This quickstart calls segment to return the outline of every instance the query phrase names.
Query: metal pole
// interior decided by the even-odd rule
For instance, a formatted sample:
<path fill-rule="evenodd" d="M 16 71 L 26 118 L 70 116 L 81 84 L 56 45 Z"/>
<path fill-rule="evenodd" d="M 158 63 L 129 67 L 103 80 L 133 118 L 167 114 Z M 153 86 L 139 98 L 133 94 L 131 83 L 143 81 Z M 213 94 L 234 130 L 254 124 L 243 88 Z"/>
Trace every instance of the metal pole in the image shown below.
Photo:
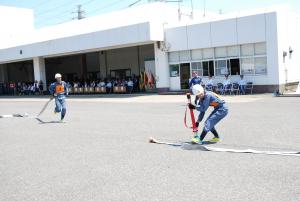
<path fill-rule="evenodd" d="M 207 16 L 206 15 L 206 0 L 203 0 L 204 8 L 203 17 Z"/>

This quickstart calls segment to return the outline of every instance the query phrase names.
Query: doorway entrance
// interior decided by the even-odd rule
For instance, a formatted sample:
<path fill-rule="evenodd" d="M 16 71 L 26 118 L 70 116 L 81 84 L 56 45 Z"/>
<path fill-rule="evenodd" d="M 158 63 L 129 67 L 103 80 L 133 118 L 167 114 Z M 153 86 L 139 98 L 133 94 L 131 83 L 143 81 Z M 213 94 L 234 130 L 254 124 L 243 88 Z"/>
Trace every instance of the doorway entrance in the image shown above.
<path fill-rule="evenodd" d="M 184 63 L 180 64 L 180 77 L 181 89 L 189 89 L 189 85 L 190 73 L 190 63 Z"/>

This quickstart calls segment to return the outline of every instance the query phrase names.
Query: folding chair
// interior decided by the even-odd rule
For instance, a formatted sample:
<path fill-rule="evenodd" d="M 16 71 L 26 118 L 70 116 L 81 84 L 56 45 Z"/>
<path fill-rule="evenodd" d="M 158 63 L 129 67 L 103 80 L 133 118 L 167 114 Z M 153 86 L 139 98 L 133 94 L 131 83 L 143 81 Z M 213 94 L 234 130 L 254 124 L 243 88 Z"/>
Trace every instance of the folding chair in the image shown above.
<path fill-rule="evenodd" d="M 240 94 L 239 84 L 237 83 L 233 83 L 231 88 L 231 92 L 229 93 L 233 94 L 232 93 L 236 95 Z"/>
<path fill-rule="evenodd" d="M 248 92 L 249 90 L 251 95 L 253 91 L 253 82 L 247 82 L 245 89 L 246 94 L 248 89 Z"/>
<path fill-rule="evenodd" d="M 73 94 L 74 93 L 74 89 L 75 88 L 72 87 L 68 88 L 69 92 L 68 90 L 69 94 Z"/>
<path fill-rule="evenodd" d="M 106 93 L 106 87 L 101 87 L 100 89 L 100 93 Z"/>
<path fill-rule="evenodd" d="M 224 90 L 223 95 L 226 95 L 226 93 L 231 94 L 231 92 L 232 84 L 227 84 L 229 85 L 224 86 L 224 88 L 223 92 Z"/>
<path fill-rule="evenodd" d="M 224 92 L 224 85 L 222 83 L 218 83 L 216 88 L 216 92 L 220 94 L 223 94 Z"/>
<path fill-rule="evenodd" d="M 80 87 L 79 89 L 78 87 L 78 92 L 79 94 L 83 94 L 84 92 L 84 88 Z"/>
<path fill-rule="evenodd" d="M 209 85 L 211 84 L 207 85 L 206 84 L 205 89 L 208 91 L 213 91 L 213 85 Z"/>
<path fill-rule="evenodd" d="M 83 90 L 83 91 L 85 94 L 89 93 L 89 88 L 88 87 L 84 87 Z"/>
<path fill-rule="evenodd" d="M 74 90 L 74 94 L 78 94 L 79 92 L 79 88 L 75 87 Z"/>
<path fill-rule="evenodd" d="M 89 93 L 92 93 L 90 94 L 94 93 L 94 87 L 89 87 Z"/>

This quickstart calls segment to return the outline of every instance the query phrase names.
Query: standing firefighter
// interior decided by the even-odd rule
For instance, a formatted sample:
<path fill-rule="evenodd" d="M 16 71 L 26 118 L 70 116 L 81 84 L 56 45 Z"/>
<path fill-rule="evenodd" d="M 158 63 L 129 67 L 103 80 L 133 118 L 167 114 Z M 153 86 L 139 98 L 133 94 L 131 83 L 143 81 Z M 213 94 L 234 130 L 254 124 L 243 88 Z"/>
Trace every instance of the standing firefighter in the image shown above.
<path fill-rule="evenodd" d="M 196 127 L 198 127 L 200 122 L 202 121 L 205 114 L 205 113 L 209 107 L 210 106 L 215 107 L 213 111 L 206 120 L 204 124 L 204 127 L 199 137 L 198 133 L 197 132 L 192 140 L 195 143 L 202 143 L 203 140 L 208 132 L 212 132 L 214 136 L 214 138 L 209 142 L 219 142 L 220 140 L 219 136 L 215 128 L 215 125 L 228 114 L 228 109 L 226 105 L 224 100 L 223 100 L 216 94 L 212 92 L 205 92 L 202 86 L 200 85 L 194 85 L 192 88 L 193 94 L 196 95 L 195 104 L 197 105 L 194 105 L 190 103 L 189 106 L 190 109 L 195 109 L 200 112 L 198 119 L 196 123 Z"/>
<path fill-rule="evenodd" d="M 62 122 L 65 116 L 66 112 L 66 100 L 65 102 L 66 97 L 68 94 L 68 89 L 67 85 L 63 80 L 62 82 L 62 78 L 61 74 L 57 73 L 55 76 L 56 82 L 52 83 L 49 88 L 50 93 L 55 99 L 55 108 L 54 113 L 61 113 L 61 122 Z"/>

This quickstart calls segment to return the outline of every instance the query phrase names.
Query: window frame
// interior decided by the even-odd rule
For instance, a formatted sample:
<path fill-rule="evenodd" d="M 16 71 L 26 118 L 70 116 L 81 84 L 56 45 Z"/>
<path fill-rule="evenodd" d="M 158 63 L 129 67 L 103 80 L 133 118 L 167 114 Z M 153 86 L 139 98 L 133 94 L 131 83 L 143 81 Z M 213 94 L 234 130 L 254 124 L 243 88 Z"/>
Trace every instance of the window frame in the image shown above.
<path fill-rule="evenodd" d="M 179 67 L 178 72 L 178 76 L 180 76 L 180 64 L 183 63 L 190 63 L 190 70 L 191 74 L 194 71 L 192 67 L 193 63 L 201 63 L 201 67 L 200 70 L 202 74 L 198 74 L 203 77 L 207 77 L 210 75 L 218 77 L 220 77 L 225 76 L 222 74 L 217 76 L 218 66 L 216 63 L 220 60 L 225 60 L 226 62 L 226 66 L 228 74 L 232 76 L 238 76 L 244 74 L 244 75 L 255 76 L 263 76 L 268 74 L 268 65 L 267 46 L 267 42 L 265 41 L 263 42 L 253 43 L 249 43 L 234 45 L 224 46 L 222 47 L 226 48 L 226 53 L 227 57 L 222 57 L 216 58 L 216 48 L 222 48 L 220 47 L 214 47 L 208 48 L 194 49 L 195 52 L 195 50 L 201 52 L 201 59 L 197 58 L 193 58 L 192 53 L 193 50 L 184 50 L 184 51 L 188 51 L 189 53 L 190 60 L 182 60 L 179 53 L 183 51 L 173 51 L 174 52 L 172 53 L 177 52 L 178 56 L 179 57 L 177 62 L 173 61 L 169 61 L 168 63 L 170 69 L 170 65 L 178 65 Z M 265 72 L 264 74 L 260 73 L 257 73 L 255 61 L 256 58 L 265 58 L 266 62 L 265 67 Z M 243 71 L 243 61 L 244 59 L 248 59 L 252 60 L 253 66 L 253 73 L 250 74 L 248 73 L 245 74 Z M 231 68 L 231 64 L 230 60 L 232 60 L 233 59 L 238 59 L 239 61 L 239 75 L 232 75 Z M 245 45 L 252 45 L 253 49 L 253 55 L 243 56 L 242 53 L 242 46 Z M 256 54 L 256 50 L 255 46 L 260 43 L 264 43 L 265 45 L 265 54 Z M 228 48 L 231 48 L 229 47 L 233 47 L 237 48 L 238 54 L 237 56 L 228 56 Z M 212 56 L 214 57 L 210 58 L 204 58 L 204 53 L 207 49 L 211 50 Z M 207 76 L 204 72 L 204 62 L 208 62 Z M 213 72 L 211 72 L 211 64 L 213 65 L 212 70 L 213 68 Z M 170 51 L 168 55 L 169 57 L 170 53 Z"/>
<path fill-rule="evenodd" d="M 169 64 L 169 77 L 180 77 L 180 63 L 175 63 L 173 64 Z M 176 75 L 172 75 L 171 66 L 177 66 L 178 70 L 177 71 L 177 75 L 175 76 Z"/>

